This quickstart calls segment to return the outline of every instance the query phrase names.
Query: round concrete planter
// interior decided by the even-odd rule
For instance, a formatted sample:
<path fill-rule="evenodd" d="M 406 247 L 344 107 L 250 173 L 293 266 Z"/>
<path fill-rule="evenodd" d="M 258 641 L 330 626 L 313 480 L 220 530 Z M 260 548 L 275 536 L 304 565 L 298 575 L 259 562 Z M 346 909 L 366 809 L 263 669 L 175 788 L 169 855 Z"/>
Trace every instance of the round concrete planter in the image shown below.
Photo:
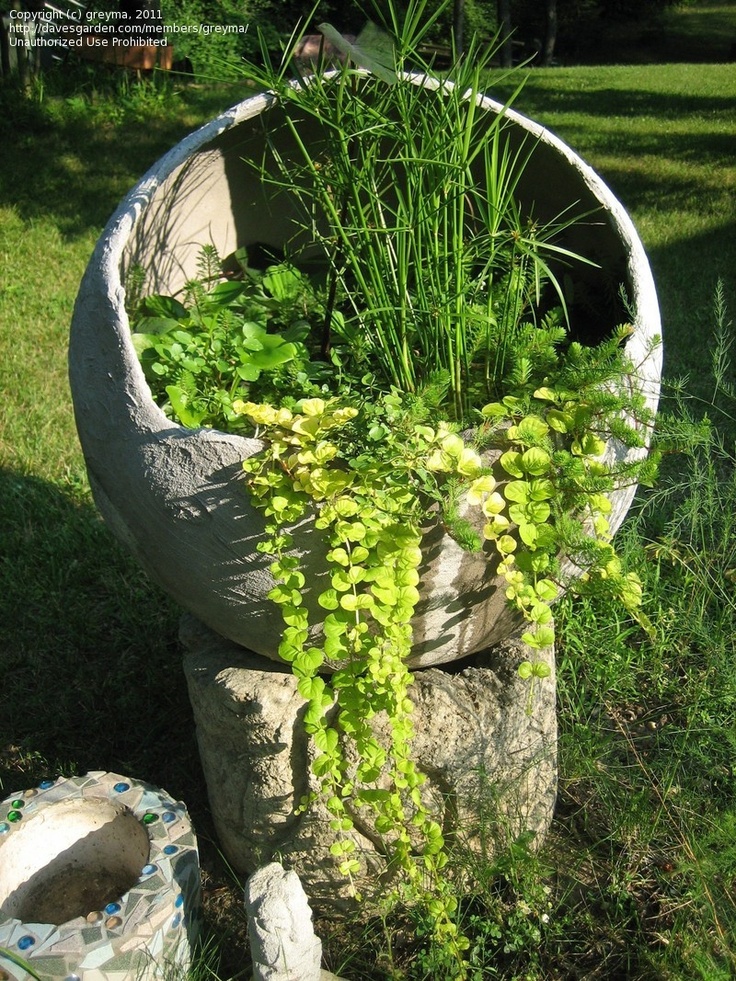
<path fill-rule="evenodd" d="M 134 977 L 142 981 L 162 977 L 168 969 L 186 970 L 198 931 L 200 886 L 197 845 L 184 805 L 171 800 L 164 791 L 113 773 L 92 772 L 80 777 L 44 782 L 38 787 L 17 793 L 0 803 L 0 947 L 26 962 L 45 981 L 115 981 Z M 0 954 L 0 979 L 30 980 L 31 975 L 9 958 Z"/>
<path fill-rule="evenodd" d="M 263 527 L 240 481 L 242 460 L 259 449 L 260 443 L 210 430 L 187 430 L 170 422 L 153 402 L 132 345 L 124 306 L 126 272 L 135 264 L 147 270 L 147 291 L 171 293 L 195 273 L 200 246 L 212 242 L 223 256 L 242 246 L 260 242 L 279 247 L 294 235 L 289 200 L 261 183 L 242 158 L 259 158 L 266 127 L 275 132 L 281 110 L 267 94 L 247 99 L 187 138 L 160 160 L 125 199 L 101 236 L 82 283 L 73 318 L 70 349 L 70 376 L 78 429 L 96 502 L 113 531 L 127 544 L 150 575 L 182 606 L 224 637 L 265 656 L 276 659 L 280 630 L 275 608 L 265 597 L 272 585 L 268 570 L 269 560 L 255 550 Z M 557 138 L 531 121 L 509 111 L 508 139 L 536 141 L 535 151 L 519 187 L 522 208 L 545 220 L 572 208 L 582 215 L 597 209 L 595 217 L 571 228 L 564 244 L 600 264 L 600 268 L 582 267 L 578 288 L 592 307 L 589 322 L 608 330 L 623 316 L 610 307 L 619 285 L 623 283 L 637 317 L 629 348 L 640 375 L 631 382 L 641 386 L 654 406 L 658 396 L 662 350 L 649 350 L 661 327 L 655 291 L 644 249 L 626 212 L 597 175 Z M 411 667 L 444 664 L 503 640 L 517 625 L 507 606 L 503 588 L 484 556 L 470 556 L 438 529 L 427 536 Z M 319 583 L 323 552 L 309 526 L 297 529 L 296 548 L 303 553 L 308 583 Z M 633 487 L 615 494 L 613 524 L 617 528 L 630 505 Z M 490 116 L 502 107 L 488 98 L 483 103 Z"/>

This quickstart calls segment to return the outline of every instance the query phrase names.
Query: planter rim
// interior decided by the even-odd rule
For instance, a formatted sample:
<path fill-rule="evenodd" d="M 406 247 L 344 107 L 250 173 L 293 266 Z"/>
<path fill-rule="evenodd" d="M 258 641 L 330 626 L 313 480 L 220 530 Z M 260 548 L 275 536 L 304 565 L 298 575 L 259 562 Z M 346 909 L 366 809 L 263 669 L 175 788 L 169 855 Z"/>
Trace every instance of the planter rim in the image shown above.
<path fill-rule="evenodd" d="M 228 130 L 278 104 L 278 98 L 272 90 L 251 96 L 232 106 L 188 135 L 154 163 L 122 201 L 107 223 L 97 244 L 90 267 L 97 258 L 100 277 L 108 282 L 115 292 L 117 313 L 130 338 L 129 321 L 125 307 L 120 267 L 125 247 L 137 221 L 163 182 L 194 153 Z M 632 277 L 632 306 L 638 313 L 636 328 L 646 322 L 649 336 L 661 333 L 661 321 L 655 285 L 647 255 L 633 221 L 621 202 L 594 169 L 557 135 L 541 124 L 483 92 L 476 100 L 482 108 L 498 113 L 519 126 L 537 140 L 555 149 L 579 173 L 602 207 L 611 216 L 628 251 L 628 266 L 638 274 Z M 418 73 L 406 73 L 404 80 L 433 92 L 454 83 Z M 638 346 L 636 329 L 629 345 L 633 362 L 638 365 L 649 352 Z M 658 399 L 658 392 L 648 391 L 644 393 L 655 410 Z M 156 406 L 160 419 L 167 428 L 176 425 Z M 659 354 L 651 353 L 657 360 L 657 379 L 661 373 L 661 344 Z"/>
<path fill-rule="evenodd" d="M 223 635 L 279 663 L 272 641 L 271 607 L 264 598 L 273 584 L 269 572 L 246 552 L 262 532 L 254 517 L 233 526 L 233 517 L 246 517 L 236 476 L 242 476 L 242 461 L 262 448 L 262 441 L 207 428 L 188 429 L 168 418 L 153 400 L 135 349 L 125 306 L 124 264 L 137 234 L 145 247 L 171 246 L 165 254 L 175 257 L 163 274 L 184 269 L 175 248 L 189 247 L 195 240 L 156 225 L 163 203 L 178 217 L 184 209 L 177 182 L 191 160 L 213 177 L 196 205 L 209 221 L 210 194 L 224 179 L 228 195 L 234 186 L 221 161 L 235 159 L 236 144 L 219 138 L 279 103 L 273 91 L 247 97 L 189 135 L 158 160 L 124 198 L 108 222 L 90 259 L 75 306 L 70 345 L 70 380 L 79 433 L 95 500 L 113 532 L 133 553 L 149 574 L 183 607 Z M 637 318 L 626 348 L 637 370 L 636 383 L 653 411 L 657 407 L 663 348 L 651 344 L 661 331 L 655 287 L 645 251 L 629 215 L 599 175 L 568 146 L 547 129 L 485 94 L 477 96 L 481 107 L 502 115 L 525 136 L 546 147 L 547 157 L 569 181 L 551 188 L 551 207 L 573 198 L 600 206 L 602 256 L 610 247 L 616 277 L 625 276 Z M 460 559 L 444 543 L 433 542 L 425 613 L 415 620 L 416 653 L 409 662 L 412 667 L 446 663 L 479 649 L 474 638 L 465 648 L 458 637 L 483 635 L 493 644 L 479 613 L 491 588 L 486 570 L 460 585 Z M 637 490 L 634 485 L 614 491 L 610 528 L 616 532 Z M 237 228 L 233 211 L 217 211 L 217 230 Z M 613 445 L 608 450 L 614 460 L 646 453 Z M 432 90 L 441 84 L 427 76 L 413 75 L 406 81 Z"/>

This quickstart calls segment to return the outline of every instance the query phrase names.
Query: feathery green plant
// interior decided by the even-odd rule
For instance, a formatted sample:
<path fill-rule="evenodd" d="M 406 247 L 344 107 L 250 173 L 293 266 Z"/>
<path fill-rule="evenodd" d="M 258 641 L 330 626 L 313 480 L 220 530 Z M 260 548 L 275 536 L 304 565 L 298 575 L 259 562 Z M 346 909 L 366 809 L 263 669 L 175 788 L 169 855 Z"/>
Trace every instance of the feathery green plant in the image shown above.
<path fill-rule="evenodd" d="M 376 27 L 365 31 L 354 44 L 341 43 L 346 57 L 341 67 L 307 76 L 289 77 L 297 34 L 277 66 L 264 47 L 262 68 L 248 68 L 249 76 L 272 92 L 285 111 L 282 126 L 267 130 L 264 158 L 250 161 L 264 181 L 286 191 L 299 209 L 292 248 L 296 257 L 302 248 L 318 246 L 329 267 L 329 300 L 321 346 L 322 357 L 328 358 L 337 326 L 329 311 L 340 302 L 347 317 L 339 323 L 338 339 L 361 337 L 386 384 L 413 394 L 440 374 L 449 380 L 448 409 L 457 420 L 469 419 L 473 407 L 499 394 L 510 368 L 517 332 L 523 322 L 539 323 L 554 305 L 565 309 L 564 291 L 552 264 L 586 260 L 555 243 L 561 231 L 580 216 L 564 215 L 545 223 L 521 212 L 516 189 L 534 148 L 531 143 L 515 147 L 508 141 L 505 114 L 485 111 L 481 91 L 495 49 L 473 41 L 465 56 L 455 59 L 448 78 L 437 76 L 418 49 L 447 2 L 432 10 L 426 0 L 411 0 L 402 14 L 393 2 L 383 23 L 395 40 L 376 54 Z M 306 141 L 300 129 L 304 116 L 319 124 L 319 136 Z M 319 27 L 328 39 L 340 46 L 340 35 L 326 24 Z"/>

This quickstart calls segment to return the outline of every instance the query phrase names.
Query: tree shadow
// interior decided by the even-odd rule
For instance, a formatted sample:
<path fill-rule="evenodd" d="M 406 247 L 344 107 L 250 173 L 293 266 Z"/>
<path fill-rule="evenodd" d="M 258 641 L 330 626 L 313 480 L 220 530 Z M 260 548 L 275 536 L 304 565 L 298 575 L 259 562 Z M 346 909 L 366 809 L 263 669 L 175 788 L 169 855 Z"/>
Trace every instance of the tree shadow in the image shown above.
<path fill-rule="evenodd" d="M 4 145 L 0 161 L 0 203 L 14 208 L 23 220 L 32 221 L 43 217 L 52 220 L 67 241 L 102 228 L 122 198 L 155 161 L 203 121 L 220 112 L 244 95 L 229 88 L 194 89 L 164 95 L 148 112 L 142 96 L 138 108 L 116 107 L 113 95 L 103 95 L 95 102 L 94 93 L 40 101 L 21 96 L 8 84 L 0 83 L 0 141 Z"/>
<path fill-rule="evenodd" d="M 0 567 L 0 633 L 1 713 L 6 723 L 0 745 L 0 788 L 5 794 L 47 776 L 101 770 L 118 772 L 165 787 L 172 794 L 202 806 L 201 775 L 191 761 L 196 757 L 193 723 L 181 666 L 177 635 L 179 613 L 118 546 L 91 505 L 78 494 L 41 479 L 0 468 L 0 539 L 3 543 Z"/>

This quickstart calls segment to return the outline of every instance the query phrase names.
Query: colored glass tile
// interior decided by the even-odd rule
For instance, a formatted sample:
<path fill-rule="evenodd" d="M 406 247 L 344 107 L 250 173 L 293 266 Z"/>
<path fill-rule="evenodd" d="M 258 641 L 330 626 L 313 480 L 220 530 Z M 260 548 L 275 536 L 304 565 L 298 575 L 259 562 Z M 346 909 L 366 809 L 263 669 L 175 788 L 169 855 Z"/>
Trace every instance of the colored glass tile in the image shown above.
<path fill-rule="evenodd" d="M 11 801 L 11 807 L 17 809 L 22 809 L 25 805 L 25 800 L 19 798 Z"/>
<path fill-rule="evenodd" d="M 8 821 L 15 823 L 22 819 L 22 813 L 17 810 L 12 810 L 8 812 L 7 817 Z"/>
<path fill-rule="evenodd" d="M 18 940 L 17 945 L 18 948 L 23 951 L 27 950 L 35 944 L 35 938 L 29 935 L 24 935 Z"/>
<path fill-rule="evenodd" d="M 0 834 L 4 834 L 8 832 L 10 829 L 10 825 L 5 822 L 0 822 Z"/>
<path fill-rule="evenodd" d="M 111 902 L 104 907 L 104 912 L 109 915 L 114 914 L 119 912 L 121 908 L 120 904 L 115 902 Z"/>
<path fill-rule="evenodd" d="M 171 844 L 167 844 L 163 849 L 164 854 L 169 855 L 175 854 L 179 850 L 178 846 Z"/>
<path fill-rule="evenodd" d="M 123 782 L 118 782 L 113 787 L 114 791 L 118 793 L 123 793 L 130 789 L 130 784 Z"/>
<path fill-rule="evenodd" d="M 158 815 L 150 812 L 147 813 L 142 816 L 142 822 L 147 825 L 156 822 L 158 819 Z"/>

